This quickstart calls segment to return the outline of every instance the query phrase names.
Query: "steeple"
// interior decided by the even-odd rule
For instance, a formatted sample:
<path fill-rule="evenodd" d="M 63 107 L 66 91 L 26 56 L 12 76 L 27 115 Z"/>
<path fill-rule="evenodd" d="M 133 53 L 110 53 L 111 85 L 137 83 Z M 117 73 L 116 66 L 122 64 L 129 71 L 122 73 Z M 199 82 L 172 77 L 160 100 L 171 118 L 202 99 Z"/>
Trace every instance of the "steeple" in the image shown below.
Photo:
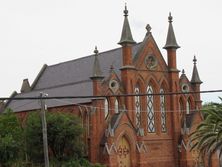
<path fill-rule="evenodd" d="M 167 37 L 165 46 L 162 48 L 167 49 L 171 49 L 171 48 L 173 49 L 177 49 L 181 47 L 177 44 L 173 28 L 172 22 L 173 16 L 172 18 L 171 13 L 169 13 L 168 20 L 169 24 Z"/>
<path fill-rule="evenodd" d="M 98 57 L 98 53 L 99 53 L 97 49 L 97 47 L 95 47 L 94 54 L 95 52 L 94 59 L 93 69 L 92 72 L 93 72 L 92 75 L 91 79 L 96 78 L 104 78 L 102 74 L 99 61 Z"/>
<path fill-rule="evenodd" d="M 125 4 L 124 17 L 124 23 L 123 25 L 121 38 L 119 43 L 117 43 L 121 45 L 126 44 L 132 44 L 136 43 L 133 39 L 131 32 L 131 31 L 128 19 L 128 12 L 127 7 Z"/>
<path fill-rule="evenodd" d="M 202 82 L 200 79 L 197 68 L 196 64 L 197 60 L 195 55 L 193 61 L 193 63 L 194 63 L 192 76 L 191 81 L 192 84 L 201 84 Z"/>

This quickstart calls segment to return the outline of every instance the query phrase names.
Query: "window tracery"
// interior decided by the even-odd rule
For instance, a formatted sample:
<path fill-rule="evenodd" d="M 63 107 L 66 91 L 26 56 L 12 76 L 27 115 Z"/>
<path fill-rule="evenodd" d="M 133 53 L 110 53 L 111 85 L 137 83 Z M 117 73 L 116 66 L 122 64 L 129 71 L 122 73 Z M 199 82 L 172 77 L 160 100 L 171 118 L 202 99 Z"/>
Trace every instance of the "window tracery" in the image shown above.
<path fill-rule="evenodd" d="M 147 95 L 148 93 L 147 98 L 147 123 L 148 127 L 147 128 L 148 132 L 155 132 L 155 119 L 154 114 L 153 99 L 153 90 L 152 86 L 148 85 L 147 90 Z"/>
<path fill-rule="evenodd" d="M 160 105 L 161 119 L 161 130 L 162 132 L 166 132 L 167 128 L 166 130 L 166 115 L 165 100 L 164 91 L 161 87 L 160 91 L 161 95 L 160 96 Z"/>
<path fill-rule="evenodd" d="M 139 128 L 140 128 L 141 122 L 141 109 L 140 100 L 140 96 L 136 96 L 135 97 L 135 109 L 136 123 L 136 127 Z M 135 94 L 138 95 L 140 92 L 139 88 L 137 85 L 135 89 Z"/>

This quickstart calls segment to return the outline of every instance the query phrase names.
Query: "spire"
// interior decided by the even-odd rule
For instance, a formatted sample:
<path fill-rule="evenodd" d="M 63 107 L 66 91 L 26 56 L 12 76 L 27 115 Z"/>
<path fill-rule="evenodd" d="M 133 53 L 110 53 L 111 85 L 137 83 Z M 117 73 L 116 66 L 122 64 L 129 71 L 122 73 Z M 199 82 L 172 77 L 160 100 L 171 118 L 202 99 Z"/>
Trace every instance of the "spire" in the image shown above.
<path fill-rule="evenodd" d="M 31 89 L 31 87 L 29 83 L 28 79 L 24 79 L 22 85 L 20 92 L 23 93 L 29 92 Z"/>
<path fill-rule="evenodd" d="M 177 49 L 181 47 L 177 44 L 173 28 L 172 22 L 173 16 L 172 18 L 171 13 L 169 13 L 168 20 L 169 24 L 167 37 L 165 46 L 162 48 L 167 49 L 172 48 Z"/>
<path fill-rule="evenodd" d="M 95 56 L 94 60 L 93 69 L 93 73 L 91 78 L 103 78 L 101 70 L 99 61 L 98 57 L 98 53 L 99 53 L 97 49 L 97 47 L 95 47 L 94 54 L 95 52 L 94 58 Z"/>
<path fill-rule="evenodd" d="M 121 38 L 119 43 L 117 44 L 123 45 L 121 44 L 125 44 L 127 43 L 132 44 L 136 43 L 133 39 L 131 32 L 131 31 L 128 19 L 128 12 L 127 7 L 125 4 L 124 17 L 124 23 L 123 25 Z"/>
<path fill-rule="evenodd" d="M 195 55 L 193 61 L 194 63 L 193 70 L 191 82 L 193 84 L 201 84 L 202 82 L 200 79 L 197 68 L 196 64 L 197 60 Z"/>

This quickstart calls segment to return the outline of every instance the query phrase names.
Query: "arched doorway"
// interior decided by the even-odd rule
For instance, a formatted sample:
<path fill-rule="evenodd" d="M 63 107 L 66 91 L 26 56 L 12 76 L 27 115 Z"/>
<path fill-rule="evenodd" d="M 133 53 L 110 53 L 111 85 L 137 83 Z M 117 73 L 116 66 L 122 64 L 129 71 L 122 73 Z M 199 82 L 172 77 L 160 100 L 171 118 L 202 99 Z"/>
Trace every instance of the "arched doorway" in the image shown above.
<path fill-rule="evenodd" d="M 129 167 L 131 166 L 130 157 L 130 146 L 128 142 L 125 137 L 121 137 L 118 144 L 117 151 L 118 167 Z"/>

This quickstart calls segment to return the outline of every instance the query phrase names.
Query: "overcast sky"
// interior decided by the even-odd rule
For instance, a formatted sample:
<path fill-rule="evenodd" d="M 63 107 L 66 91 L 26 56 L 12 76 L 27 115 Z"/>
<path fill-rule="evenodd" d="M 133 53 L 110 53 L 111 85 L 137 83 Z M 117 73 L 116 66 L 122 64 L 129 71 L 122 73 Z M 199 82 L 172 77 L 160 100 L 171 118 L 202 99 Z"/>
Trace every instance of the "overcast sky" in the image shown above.
<path fill-rule="evenodd" d="M 221 75 L 222 67 L 222 55 L 221 51 L 222 39 L 222 0 L 157 0 L 153 1 L 145 0 L 88 0 L 0 0 L 0 69 L 1 73 L 0 92 L 0 97 L 9 97 L 14 90 L 20 92 L 22 80 L 28 78 L 31 84 L 44 64 L 50 65 L 86 56 L 92 54 L 96 44 L 100 52 L 119 47 L 116 42 L 119 42 L 123 23 L 123 11 L 125 2 L 127 2 L 129 13 L 129 20 L 134 40 L 138 42 L 142 41 L 146 33 L 145 26 L 149 23 L 152 28 L 152 33 L 165 59 L 166 57 L 166 51 L 161 48 L 165 45 L 168 26 L 168 22 L 167 18 L 170 11 L 173 17 L 173 24 L 178 44 L 182 47 L 177 52 L 177 57 L 178 69 L 185 69 L 186 74 L 189 79 L 191 78 L 193 63 L 193 56 L 196 55 L 197 59 L 197 65 L 200 77 L 203 83 L 200 90 L 209 90 L 222 89 L 222 79 Z M 222 93 L 203 94 L 201 99 L 205 102 L 210 101 L 219 101 L 217 96 L 222 96 Z"/>

